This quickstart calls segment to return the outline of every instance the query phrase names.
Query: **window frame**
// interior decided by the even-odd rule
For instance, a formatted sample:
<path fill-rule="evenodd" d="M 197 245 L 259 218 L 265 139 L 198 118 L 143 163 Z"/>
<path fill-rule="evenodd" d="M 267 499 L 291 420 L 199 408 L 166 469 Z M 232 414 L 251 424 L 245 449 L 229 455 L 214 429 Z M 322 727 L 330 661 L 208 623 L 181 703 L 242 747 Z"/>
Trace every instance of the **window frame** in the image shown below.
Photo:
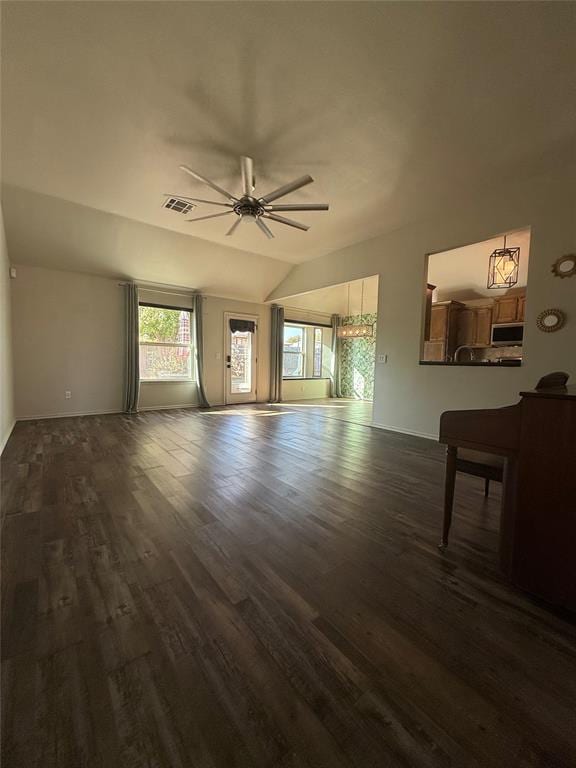
<path fill-rule="evenodd" d="M 323 333 L 322 328 L 318 326 L 314 326 L 313 331 L 312 366 L 312 379 L 318 379 L 322 378 L 323 364 Z M 316 373 L 316 354 L 318 341 L 317 336 L 319 332 L 319 360 L 318 373 Z"/>
<path fill-rule="evenodd" d="M 197 380 L 195 366 L 193 317 L 193 309 L 188 307 L 160 304 L 153 302 L 143 301 L 139 301 L 138 306 L 181 312 L 187 312 L 190 317 L 190 340 L 189 344 L 174 342 L 157 342 L 141 341 L 139 327 L 139 353 L 142 346 L 153 347 L 176 347 L 190 350 L 190 377 L 161 378 L 140 378 L 140 383 L 195 383 Z"/>
<path fill-rule="evenodd" d="M 283 379 L 290 380 L 299 380 L 305 378 L 306 368 L 306 334 L 305 327 L 296 323 L 290 322 L 284 322 L 283 328 L 282 363 L 282 369 Z M 284 356 L 286 352 L 284 348 L 284 337 L 287 327 L 292 328 L 296 328 L 301 331 L 302 345 L 300 352 L 290 352 L 287 354 L 298 355 L 301 359 L 301 367 L 302 373 L 301 375 L 291 376 L 284 375 Z"/>
<path fill-rule="evenodd" d="M 323 329 L 332 327 L 319 323 L 317 324 L 308 322 L 300 321 L 285 320 L 283 328 L 296 328 L 302 331 L 303 351 L 299 353 L 293 352 L 287 354 L 300 354 L 302 358 L 302 375 L 296 376 L 284 375 L 284 343 L 282 348 L 283 356 L 282 375 L 282 379 L 288 381 L 317 380 L 322 380 L 330 377 L 323 375 L 324 355 L 324 346 Z M 320 333 L 320 357 L 318 369 L 318 373 L 314 373 L 315 367 L 315 358 L 316 336 L 318 330 Z M 311 338 L 307 339 L 309 335 L 308 331 L 311 331 Z"/>

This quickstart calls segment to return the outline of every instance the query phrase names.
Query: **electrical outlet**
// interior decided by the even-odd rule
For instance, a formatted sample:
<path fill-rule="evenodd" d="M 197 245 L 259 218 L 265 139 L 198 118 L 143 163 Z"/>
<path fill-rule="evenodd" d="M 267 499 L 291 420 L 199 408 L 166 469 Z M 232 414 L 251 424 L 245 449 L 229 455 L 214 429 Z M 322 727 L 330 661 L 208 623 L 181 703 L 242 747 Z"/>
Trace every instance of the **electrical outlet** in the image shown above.
<path fill-rule="evenodd" d="M 387 363 L 388 359 L 388 355 L 386 354 L 378 354 L 377 357 L 377 362 L 380 363 Z"/>
<path fill-rule="evenodd" d="M 71 391 L 67 390 L 66 392 L 65 390 L 65 399 L 71 399 L 72 395 Z"/>

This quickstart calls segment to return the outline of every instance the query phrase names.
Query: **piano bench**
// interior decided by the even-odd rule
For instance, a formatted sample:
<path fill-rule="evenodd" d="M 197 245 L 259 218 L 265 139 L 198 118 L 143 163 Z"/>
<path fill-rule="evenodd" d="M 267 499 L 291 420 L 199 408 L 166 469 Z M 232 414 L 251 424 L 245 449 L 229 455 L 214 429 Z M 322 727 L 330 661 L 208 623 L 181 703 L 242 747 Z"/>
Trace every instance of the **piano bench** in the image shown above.
<path fill-rule="evenodd" d="M 490 479 L 502 483 L 506 458 L 502 456 L 466 449 L 459 449 L 455 446 L 448 445 L 447 450 L 444 509 L 442 532 L 442 536 L 439 548 L 444 549 L 448 544 L 448 539 L 452 518 L 453 505 L 456 471 L 483 478 L 485 482 L 485 496 L 488 496 Z"/>

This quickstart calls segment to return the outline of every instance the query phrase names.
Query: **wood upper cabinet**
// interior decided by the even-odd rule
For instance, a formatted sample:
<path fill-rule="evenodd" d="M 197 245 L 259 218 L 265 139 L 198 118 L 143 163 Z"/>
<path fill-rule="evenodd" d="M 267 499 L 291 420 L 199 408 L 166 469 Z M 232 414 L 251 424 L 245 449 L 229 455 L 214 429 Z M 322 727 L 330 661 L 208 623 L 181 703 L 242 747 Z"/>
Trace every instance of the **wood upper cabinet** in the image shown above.
<path fill-rule="evenodd" d="M 525 307 L 526 297 L 527 296 L 523 295 L 518 297 L 518 308 L 517 317 L 518 321 L 524 322 L 525 318 Z"/>
<path fill-rule="evenodd" d="M 429 331 L 428 337 L 425 341 L 422 360 L 439 362 L 452 360 L 457 344 L 458 317 L 463 306 L 461 303 L 453 301 L 446 301 L 433 304 L 431 308 Z"/>
<path fill-rule="evenodd" d="M 458 318 L 457 347 L 464 346 L 490 346 L 492 318 L 492 306 L 486 306 L 484 307 L 465 307 L 460 312 Z"/>
<path fill-rule="evenodd" d="M 493 321 L 493 309 L 490 305 L 489 307 L 480 307 L 476 309 L 476 327 L 475 344 L 483 346 L 490 346 L 491 342 L 491 328 Z"/>
<path fill-rule="evenodd" d="M 525 301 L 525 294 L 521 293 L 520 294 L 508 295 L 496 298 L 494 301 L 493 322 L 495 324 L 511 323 L 524 321 Z"/>
<path fill-rule="evenodd" d="M 429 341 L 444 341 L 447 333 L 447 329 L 449 313 L 449 303 L 437 304 L 432 305 L 431 310 L 429 337 Z"/>

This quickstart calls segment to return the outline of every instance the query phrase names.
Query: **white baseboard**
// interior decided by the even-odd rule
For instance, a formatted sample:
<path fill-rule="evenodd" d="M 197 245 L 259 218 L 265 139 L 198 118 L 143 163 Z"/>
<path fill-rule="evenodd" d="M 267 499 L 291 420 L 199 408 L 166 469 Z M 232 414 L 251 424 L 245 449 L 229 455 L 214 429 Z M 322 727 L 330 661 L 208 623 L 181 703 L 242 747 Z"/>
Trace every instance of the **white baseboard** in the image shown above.
<path fill-rule="evenodd" d="M 0 449 L 0 455 L 1 455 L 10 437 L 15 425 L 16 421 L 15 419 L 7 430 L 5 435 L 1 436 Z"/>
<path fill-rule="evenodd" d="M 40 420 L 47 419 L 67 418 L 98 415 L 117 414 L 123 412 L 120 410 L 98 410 L 94 411 L 68 412 L 46 414 L 19 416 L 17 417 L 16 421 Z"/>
<path fill-rule="evenodd" d="M 430 434 L 404 428 L 400 428 L 393 426 L 381 424 L 372 421 L 372 426 L 376 428 L 391 431 L 402 434 L 419 437 L 431 440 L 438 441 L 438 435 Z"/>

